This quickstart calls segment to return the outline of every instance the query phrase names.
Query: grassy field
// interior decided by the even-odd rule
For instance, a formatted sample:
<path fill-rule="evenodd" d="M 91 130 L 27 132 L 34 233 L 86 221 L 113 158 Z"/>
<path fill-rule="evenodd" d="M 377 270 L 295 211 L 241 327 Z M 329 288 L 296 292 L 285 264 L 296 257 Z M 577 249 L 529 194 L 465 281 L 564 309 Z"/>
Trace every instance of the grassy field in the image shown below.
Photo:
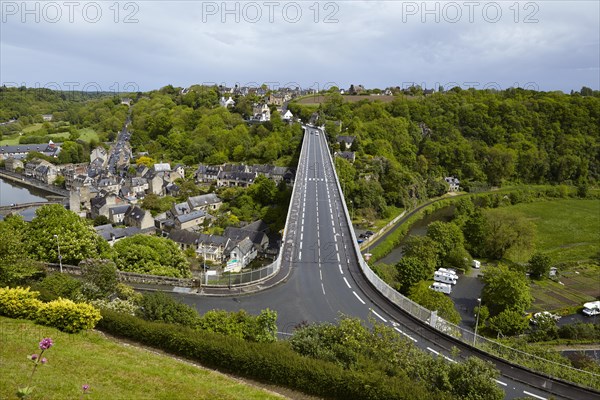
<path fill-rule="evenodd" d="M 99 137 L 97 133 L 94 129 L 90 128 L 84 128 L 77 131 L 80 135 L 79 139 L 88 143 L 94 140 L 99 141 Z M 5 138 L 0 141 L 0 145 L 19 145 L 20 134 L 16 134 Z M 70 133 L 65 131 L 56 133 L 50 135 L 53 141 L 57 142 L 61 142 L 69 138 Z M 42 124 L 34 124 L 23 129 L 23 133 L 26 135 L 37 130 L 41 128 Z"/>
<path fill-rule="evenodd" d="M 0 317 L 0 362 L 2 374 L 0 381 L 0 399 L 14 399 L 17 387 L 26 385 L 33 365 L 26 357 L 33 353 L 39 353 L 38 342 L 45 337 L 53 338 L 55 345 L 43 354 L 48 360 L 47 364 L 39 367 L 33 379 L 34 391 L 30 399 L 74 399 L 78 398 L 95 399 L 277 399 L 281 396 L 241 382 L 214 371 L 139 348 L 118 343 L 97 332 L 87 332 L 74 335 L 60 332 L 55 329 L 36 325 L 31 322 Z M 90 385 L 90 395 L 81 396 L 81 387 L 85 384 Z"/>
<path fill-rule="evenodd" d="M 580 200 L 565 199 L 519 204 L 508 208 L 526 215 L 536 226 L 537 234 L 535 242 L 535 249 L 551 255 L 554 263 L 565 263 L 559 269 L 559 277 L 555 280 L 545 279 L 541 281 L 532 281 L 531 289 L 534 300 L 531 311 L 551 310 L 567 314 L 573 312 L 585 302 L 594 300 L 600 296 L 600 266 L 592 260 L 600 254 L 600 200 Z"/>
<path fill-rule="evenodd" d="M 555 263 L 591 260 L 600 253 L 600 200 L 579 200 L 563 199 L 565 200 L 543 201 L 515 205 L 508 208 L 526 215 L 536 226 L 537 234 L 535 243 L 536 249 L 550 255 Z"/>

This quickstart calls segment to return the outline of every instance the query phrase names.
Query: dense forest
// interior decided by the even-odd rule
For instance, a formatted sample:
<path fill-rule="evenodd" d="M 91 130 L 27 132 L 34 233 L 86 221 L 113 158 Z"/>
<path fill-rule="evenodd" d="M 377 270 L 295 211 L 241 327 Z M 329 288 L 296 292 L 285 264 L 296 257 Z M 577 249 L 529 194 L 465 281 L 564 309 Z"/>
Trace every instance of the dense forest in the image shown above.
<path fill-rule="evenodd" d="M 600 125 L 600 96 L 584 96 L 576 92 L 569 95 L 558 92 L 541 92 L 519 89 L 500 91 L 455 88 L 428 96 L 418 95 L 398 95 L 389 104 L 374 100 L 377 96 L 366 96 L 364 100 L 353 103 L 347 102 L 336 90 L 329 93 L 322 104 L 314 106 L 291 103 L 290 108 L 294 114 L 307 118 L 314 112 L 318 113 L 320 124 L 324 124 L 332 142 L 338 134 L 357 136 L 351 149 L 357 152 L 354 165 L 343 159 L 336 159 L 338 173 L 346 188 L 346 193 L 363 212 L 385 215 L 387 205 L 408 206 L 418 200 L 445 193 L 444 176 L 454 176 L 460 179 L 462 187 L 474 191 L 509 183 L 537 184 L 542 183 L 560 183 L 578 185 L 595 184 L 600 177 L 599 137 Z"/>

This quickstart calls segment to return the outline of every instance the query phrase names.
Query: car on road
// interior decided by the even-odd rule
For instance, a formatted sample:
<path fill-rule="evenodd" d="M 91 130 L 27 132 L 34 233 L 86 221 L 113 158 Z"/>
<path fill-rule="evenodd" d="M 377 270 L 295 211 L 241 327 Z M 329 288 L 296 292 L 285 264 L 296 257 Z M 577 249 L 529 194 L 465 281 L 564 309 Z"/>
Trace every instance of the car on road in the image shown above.
<path fill-rule="evenodd" d="M 373 234 L 374 236 L 374 232 L 373 232 L 369 230 L 365 232 L 365 235 L 368 237 L 372 236 Z"/>

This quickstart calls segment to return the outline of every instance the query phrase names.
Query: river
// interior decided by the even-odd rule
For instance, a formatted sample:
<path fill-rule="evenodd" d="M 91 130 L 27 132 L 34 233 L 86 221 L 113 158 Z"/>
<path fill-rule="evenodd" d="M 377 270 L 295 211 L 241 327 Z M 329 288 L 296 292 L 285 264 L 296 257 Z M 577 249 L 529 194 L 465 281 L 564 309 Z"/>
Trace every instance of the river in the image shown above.
<path fill-rule="evenodd" d="M 427 231 L 427 227 L 431 222 L 440 221 L 449 222 L 454 212 L 454 206 L 448 206 L 437 210 L 418 221 L 413 224 L 409 230 L 404 240 L 386 256 L 376 262 L 377 264 L 381 263 L 393 265 L 397 263 L 402 258 L 402 247 L 405 239 L 410 235 L 425 235 Z"/>
<path fill-rule="evenodd" d="M 44 196 L 50 195 L 48 193 L 32 187 L 18 185 L 11 181 L 0 179 L 0 206 L 7 206 L 13 204 L 35 202 L 42 202 L 47 200 Z"/>

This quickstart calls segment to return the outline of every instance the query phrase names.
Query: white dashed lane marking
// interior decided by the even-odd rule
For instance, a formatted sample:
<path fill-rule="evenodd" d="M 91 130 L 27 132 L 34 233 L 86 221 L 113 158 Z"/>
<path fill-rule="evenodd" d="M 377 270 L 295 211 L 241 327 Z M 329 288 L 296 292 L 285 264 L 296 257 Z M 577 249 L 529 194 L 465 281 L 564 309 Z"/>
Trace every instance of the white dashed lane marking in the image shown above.
<path fill-rule="evenodd" d="M 503 386 L 507 386 L 507 383 L 505 383 L 501 381 L 494 379 L 495 382 Z"/>
<path fill-rule="evenodd" d="M 370 311 L 374 314 L 380 319 L 382 320 L 382 321 L 387 323 L 387 320 L 375 311 L 376 310 L 370 309 Z"/>
<path fill-rule="evenodd" d="M 347 287 L 351 289 L 351 286 L 347 280 L 346 277 L 343 277 L 344 280 L 347 286 Z M 341 265 L 340 267 L 340 272 L 341 270 Z"/>
<path fill-rule="evenodd" d="M 411 340 L 416 343 L 418 341 L 415 339 L 411 336 L 407 334 L 398 328 L 396 327 L 394 327 L 394 329 Z"/>
<path fill-rule="evenodd" d="M 353 292 L 354 296 L 363 304 L 366 304 L 359 296 L 354 290 Z"/>
<path fill-rule="evenodd" d="M 547 399 L 541 396 L 531 393 L 527 391 L 523 391 L 523 393 L 529 396 L 542 400 L 547 400 Z"/>
<path fill-rule="evenodd" d="M 429 347 L 426 348 L 426 349 L 437 355 L 439 355 L 439 352 Z"/>

